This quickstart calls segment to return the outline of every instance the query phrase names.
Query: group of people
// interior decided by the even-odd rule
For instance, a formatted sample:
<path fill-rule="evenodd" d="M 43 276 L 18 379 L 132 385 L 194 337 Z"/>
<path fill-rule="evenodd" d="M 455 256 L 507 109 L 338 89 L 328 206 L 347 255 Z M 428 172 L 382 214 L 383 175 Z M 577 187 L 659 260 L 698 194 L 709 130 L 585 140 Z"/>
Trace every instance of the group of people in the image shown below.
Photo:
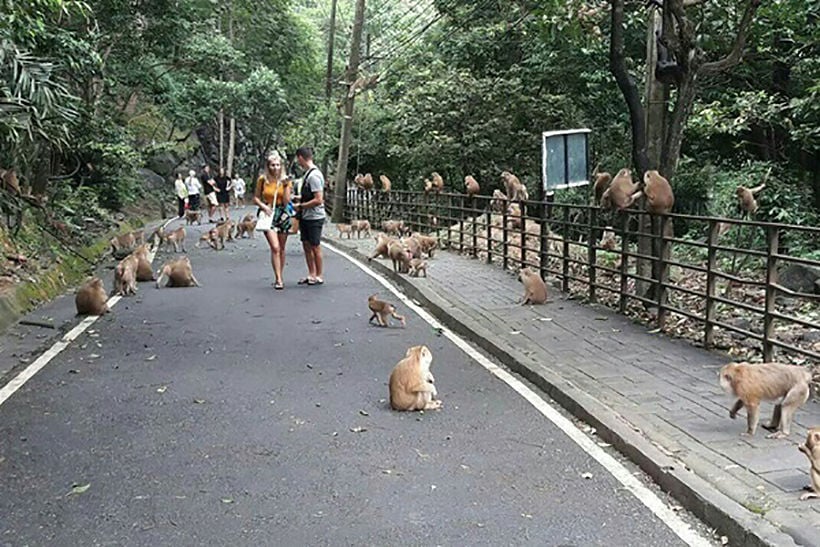
<path fill-rule="evenodd" d="M 256 183 L 252 202 L 258 207 L 257 216 L 263 213 L 271 218 L 271 228 L 263 231 L 269 245 L 274 276 L 274 288 L 281 291 L 284 287 L 283 274 L 285 259 L 285 246 L 291 229 L 298 226 L 308 271 L 307 276 L 297 282 L 301 285 L 320 285 L 324 284 L 322 250 L 320 245 L 323 225 L 326 219 L 324 204 L 324 176 L 314 163 L 312 150 L 308 146 L 296 150 L 296 160 L 303 172 L 300 187 L 294 190 L 293 177 L 289 175 L 280 155 L 275 151 L 267 157 L 265 168 Z M 192 169 L 183 181 L 181 173 L 177 175 L 175 186 L 179 216 L 183 218 L 186 209 L 196 210 L 200 209 L 200 195 L 204 195 L 208 206 L 209 221 L 214 222 L 217 208 L 220 212 L 219 222 L 229 219 L 230 194 L 233 190 L 236 203 L 244 206 L 245 182 L 236 173 L 230 178 L 221 167 L 218 175 L 212 176 L 209 166 L 205 166 L 199 178 Z"/>
<path fill-rule="evenodd" d="M 237 173 L 230 177 L 222 167 L 216 176 L 212 175 L 210 167 L 206 165 L 198 178 L 194 170 L 189 171 L 188 177 L 183 180 L 181 173 L 177 173 L 177 177 L 175 181 L 175 193 L 177 198 L 178 216 L 182 218 L 186 209 L 199 210 L 201 206 L 201 196 L 203 196 L 208 209 L 209 222 L 216 222 L 215 215 L 218 208 L 220 216 L 219 221 L 223 221 L 229 218 L 229 207 L 231 200 L 231 191 L 234 196 L 235 205 L 244 205 L 244 199 L 246 187 L 245 182 Z"/>

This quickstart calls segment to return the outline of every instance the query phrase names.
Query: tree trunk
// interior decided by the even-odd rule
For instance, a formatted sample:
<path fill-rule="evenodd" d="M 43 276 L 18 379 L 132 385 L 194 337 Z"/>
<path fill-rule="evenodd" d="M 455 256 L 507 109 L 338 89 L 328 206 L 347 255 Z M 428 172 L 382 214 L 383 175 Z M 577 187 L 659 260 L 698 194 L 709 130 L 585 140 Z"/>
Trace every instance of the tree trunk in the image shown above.
<path fill-rule="evenodd" d="M 228 143 L 227 166 L 227 172 L 232 175 L 233 173 L 235 157 L 236 135 L 236 121 L 234 117 L 230 117 L 229 122 L 229 139 Z"/>
<path fill-rule="evenodd" d="M 218 122 L 219 142 L 218 159 L 219 167 L 221 170 L 224 166 L 224 113 L 223 109 L 220 109 L 218 115 Z"/>

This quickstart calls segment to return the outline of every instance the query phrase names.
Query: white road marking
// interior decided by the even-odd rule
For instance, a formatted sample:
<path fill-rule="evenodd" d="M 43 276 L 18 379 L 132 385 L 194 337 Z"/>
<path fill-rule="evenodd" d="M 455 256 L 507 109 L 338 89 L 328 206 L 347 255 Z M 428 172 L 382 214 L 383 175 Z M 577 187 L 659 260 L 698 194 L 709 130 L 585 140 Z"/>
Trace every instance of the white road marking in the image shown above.
<path fill-rule="evenodd" d="M 522 382 L 507 371 L 493 363 L 468 343 L 439 322 L 433 316 L 416 304 L 386 279 L 361 262 L 331 244 L 325 244 L 329 249 L 345 258 L 381 284 L 406 306 L 411 309 L 435 329 L 440 329 L 441 333 L 480 365 L 505 383 L 531 404 L 544 416 L 560 429 L 581 448 L 601 465 L 683 541 L 691 546 L 707 547 L 712 544 L 685 522 L 656 495 L 639 481 L 629 470 L 582 432 L 568 419 Z"/>
<path fill-rule="evenodd" d="M 67 347 L 93 324 L 98 320 L 100 316 L 87 316 L 78 324 L 22 371 L 4 386 L 0 390 L 0 406 L 29 380 Z M 121 300 L 122 296 L 112 296 L 106 302 L 111 309 Z M 153 263 L 157 251 L 151 250 L 148 254 L 149 261 Z M 163 229 L 177 217 L 172 217 L 162 224 Z"/>

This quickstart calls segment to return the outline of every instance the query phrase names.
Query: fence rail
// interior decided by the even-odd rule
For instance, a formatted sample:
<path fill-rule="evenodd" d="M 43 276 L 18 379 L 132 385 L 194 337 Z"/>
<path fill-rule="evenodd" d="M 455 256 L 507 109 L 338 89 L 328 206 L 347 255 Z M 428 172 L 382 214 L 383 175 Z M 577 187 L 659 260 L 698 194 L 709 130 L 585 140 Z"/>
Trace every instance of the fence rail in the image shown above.
<path fill-rule="evenodd" d="M 376 229 L 385 219 L 403 220 L 411 230 L 436 234 L 442 246 L 511 269 L 527 266 L 560 280 L 563 291 L 655 322 L 659 329 L 668 331 L 671 319 L 677 328 L 697 329 L 698 337 L 706 348 L 743 346 L 750 351 L 760 351 L 767 362 L 784 352 L 796 361 L 820 363 L 820 294 L 787 288 L 779 282 L 784 270 L 797 268 L 820 269 L 820 261 L 788 255 L 788 243 L 797 236 L 820 243 L 820 228 L 724 218 L 673 214 L 657 217 L 636 209 L 613 214 L 596 206 L 539 201 L 501 202 L 485 196 L 445 193 L 363 191 L 353 188 L 347 189 L 345 219 L 368 219 Z M 688 233 L 701 234 L 697 240 L 674 236 L 674 224 L 688 225 Z M 766 242 L 763 248 L 752 248 L 755 236 Z"/>

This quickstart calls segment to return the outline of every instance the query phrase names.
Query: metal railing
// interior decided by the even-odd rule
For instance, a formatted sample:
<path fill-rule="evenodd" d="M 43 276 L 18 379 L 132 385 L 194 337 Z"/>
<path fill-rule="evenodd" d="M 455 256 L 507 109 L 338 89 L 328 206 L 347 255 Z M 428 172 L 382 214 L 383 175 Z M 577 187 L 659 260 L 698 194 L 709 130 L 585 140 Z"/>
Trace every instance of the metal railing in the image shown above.
<path fill-rule="evenodd" d="M 513 270 L 527 265 L 539 271 L 544 279 L 550 276 L 560 280 L 562 291 L 654 322 L 660 330 L 667 330 L 670 322 L 696 330 L 705 347 L 732 347 L 744 339 L 758 342 L 764 361 L 774 360 L 778 350 L 820 365 L 820 337 L 811 334 L 820 331 L 820 294 L 795 292 L 779 284 L 779 271 L 793 265 L 820 269 L 820 261 L 790 256 L 782 244 L 799 235 L 810 241 L 820 242 L 820 228 L 723 218 L 672 214 L 659 217 L 635 209 L 614 213 L 595 206 L 566 204 L 547 201 L 495 202 L 491 197 L 444 193 L 362 191 L 351 187 L 348 191 L 345 219 L 368 219 L 377 230 L 385 219 L 403 220 L 411 230 L 436 234 L 442 246 Z M 701 239 L 686 239 L 674 236 L 672 226 L 687 224 L 689 233 L 702 233 Z M 754 237 L 765 240 L 764 248 L 751 248 Z"/>

